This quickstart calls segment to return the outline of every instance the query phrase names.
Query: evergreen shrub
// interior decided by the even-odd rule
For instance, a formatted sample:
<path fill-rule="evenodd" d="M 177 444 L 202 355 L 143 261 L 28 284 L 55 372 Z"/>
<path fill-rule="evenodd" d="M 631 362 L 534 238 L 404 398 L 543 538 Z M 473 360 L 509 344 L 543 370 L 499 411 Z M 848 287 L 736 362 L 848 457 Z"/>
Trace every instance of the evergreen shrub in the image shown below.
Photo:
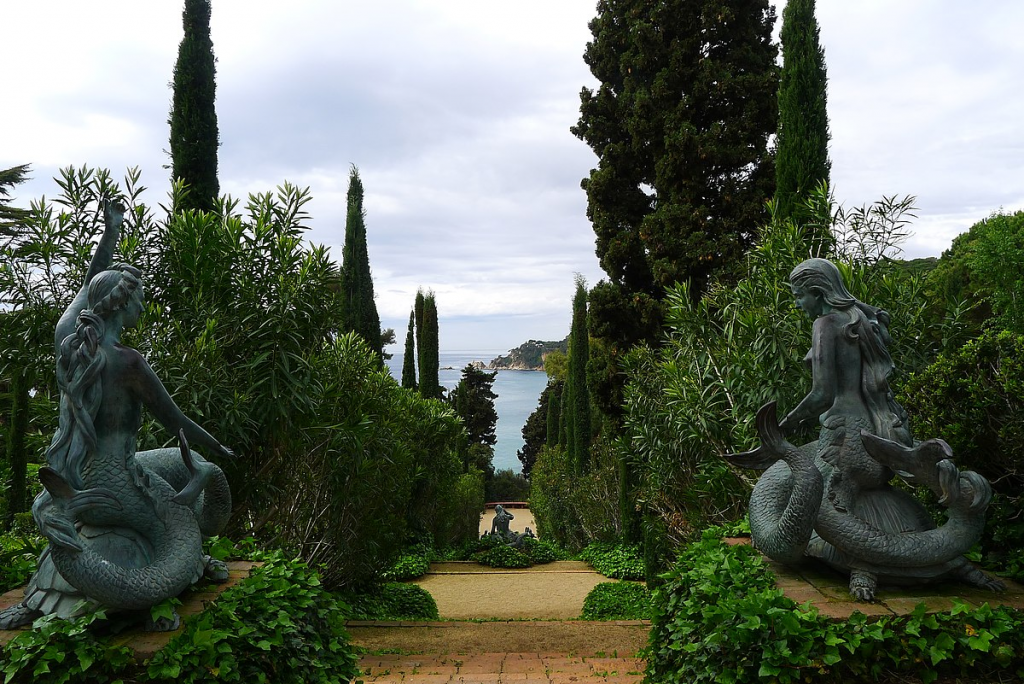
<path fill-rule="evenodd" d="M 358 675 L 357 656 L 349 643 L 343 620 L 351 610 L 334 595 L 324 590 L 316 573 L 301 561 L 285 559 L 280 553 L 269 555 L 262 566 L 254 568 L 250 577 L 224 592 L 200 614 L 188 621 L 183 631 L 153 657 L 146 672 L 152 681 L 206 682 L 214 672 L 217 681 L 276 684 L 319 682 L 330 683 L 351 681 Z"/>
<path fill-rule="evenodd" d="M 498 543 L 491 548 L 477 555 L 476 558 L 479 563 L 496 568 L 521 568 L 530 567 L 532 564 L 530 557 L 524 553 L 504 543 Z"/>
<path fill-rule="evenodd" d="M 642 550 L 639 546 L 604 542 L 591 542 L 579 555 L 580 560 L 587 562 L 598 572 L 607 577 L 615 579 L 634 580 L 644 580 L 644 562 Z"/>
<path fill-rule="evenodd" d="M 365 593 L 353 594 L 345 594 L 344 598 L 352 606 L 348 618 L 356 620 L 438 620 L 439 616 L 436 602 L 428 592 L 417 585 L 394 582 L 388 582 Z"/>
<path fill-rule="evenodd" d="M 987 513 L 988 520 L 982 546 L 986 552 L 1003 562 L 1011 549 L 1024 549 L 1024 449 L 1024 336 L 1007 331 L 988 330 L 956 351 L 943 354 L 932 364 L 909 380 L 901 399 L 913 419 L 912 426 L 916 437 L 922 439 L 940 437 L 950 444 L 959 468 L 973 470 L 988 478 L 993 487 L 994 497 Z"/>
<path fill-rule="evenodd" d="M 594 587 L 585 598 L 581 615 L 582 620 L 642 620 L 650 618 L 652 594 L 643 584 L 632 582 L 604 582 Z"/>

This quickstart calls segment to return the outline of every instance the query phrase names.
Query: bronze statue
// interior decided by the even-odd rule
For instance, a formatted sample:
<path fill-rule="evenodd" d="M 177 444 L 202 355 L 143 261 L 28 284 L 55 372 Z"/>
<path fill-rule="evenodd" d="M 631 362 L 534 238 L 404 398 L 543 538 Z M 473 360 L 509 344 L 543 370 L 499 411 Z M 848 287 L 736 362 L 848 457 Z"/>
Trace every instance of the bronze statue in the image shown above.
<path fill-rule="evenodd" d="M 725 456 L 735 465 L 765 470 L 751 495 L 750 518 L 753 544 L 771 558 L 794 565 L 812 556 L 850 574 L 850 592 L 860 600 L 873 600 L 879 580 L 907 585 L 948 576 L 991 590 L 1002 590 L 1003 584 L 974 567 L 962 555 L 979 540 L 992 488 L 982 475 L 956 469 L 949 446 L 938 438 L 921 443 L 912 440 L 907 414 L 896 401 L 888 380 L 894 367 L 889 352 L 889 314 L 852 297 L 835 265 L 825 259 L 810 259 L 799 264 L 790 274 L 790 285 L 798 307 L 814 320 L 811 349 L 805 358 L 813 373 L 812 390 L 778 423 L 773 402 L 757 413 L 761 446 L 750 452 Z M 928 486 L 947 510 L 949 520 L 939 528 L 912 495 L 891 485 L 895 473 L 908 482 Z M 783 435 L 800 427 L 819 425 L 818 440 L 799 447 L 790 444 Z"/>
<path fill-rule="evenodd" d="M 0 614 L 0 629 L 21 626 L 46 613 L 68 618 L 91 605 L 119 611 L 141 611 L 178 594 L 205 574 L 214 580 L 227 578 L 226 566 L 203 555 L 202 536 L 217 534 L 227 522 L 231 507 L 229 487 L 221 470 L 188 448 L 189 440 L 227 458 L 234 454 L 182 413 L 145 359 L 137 351 L 120 343 L 122 329 L 136 325 L 144 306 L 141 272 L 131 266 L 111 263 L 125 212 L 120 204 L 103 201 L 105 231 L 94 253 L 83 286 L 56 326 L 55 343 L 60 404 L 59 425 L 39 474 L 45 489 L 34 501 L 33 516 L 48 545 L 28 586 L 22 603 Z M 136 441 L 144 406 L 180 441 L 180 447 L 136 453 Z M 175 628 L 175 620 L 151 628 Z"/>

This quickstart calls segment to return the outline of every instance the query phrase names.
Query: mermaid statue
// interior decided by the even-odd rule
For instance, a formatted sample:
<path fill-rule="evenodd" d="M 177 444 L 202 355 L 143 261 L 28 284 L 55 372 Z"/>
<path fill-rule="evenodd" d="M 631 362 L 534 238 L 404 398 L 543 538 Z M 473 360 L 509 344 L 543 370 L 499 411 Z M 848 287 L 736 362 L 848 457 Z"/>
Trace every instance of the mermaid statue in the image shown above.
<path fill-rule="evenodd" d="M 223 471 L 189 448 L 189 441 L 224 457 L 233 457 L 233 452 L 184 415 L 142 355 L 119 342 L 122 330 L 137 324 L 145 302 L 140 271 L 128 265 L 112 263 L 125 211 L 119 203 L 103 200 L 104 231 L 93 256 L 82 287 L 56 325 L 55 342 L 60 403 L 58 427 L 39 473 L 44 489 L 36 498 L 31 512 L 47 544 L 21 603 L 0 613 L 0 630 L 24 626 L 43 614 L 67 618 L 92 609 L 137 614 L 149 629 L 176 629 L 178 616 L 153 622 L 149 619 L 150 607 L 178 594 L 205 575 L 214 582 L 227 579 L 227 566 L 203 554 L 202 538 L 221 532 L 231 511 L 230 492 Z M 179 447 L 135 452 L 144 406 L 179 440 Z"/>
<path fill-rule="evenodd" d="M 762 407 L 756 419 L 761 445 L 753 451 L 725 456 L 733 465 L 764 470 L 752 492 L 749 514 L 753 544 L 767 556 L 785 564 L 798 565 L 810 556 L 850 575 L 850 593 L 859 600 L 873 601 L 879 583 L 905 585 L 950 578 L 994 591 L 1003 590 L 1004 584 L 973 566 L 963 555 L 981 538 L 984 515 L 992 494 L 988 481 L 977 473 L 956 468 L 950 447 L 939 438 L 917 443 L 912 437 L 906 412 L 897 402 L 888 382 L 894 367 L 889 351 L 889 314 L 859 301 L 849 293 L 836 266 L 826 259 L 808 259 L 793 269 L 789 281 L 797 307 L 814 320 L 811 348 L 804 360 L 812 370 L 812 390 L 779 422 L 774 402 Z M 908 483 L 929 487 L 949 517 L 938 527 L 921 504 L 905 490 L 891 484 L 896 474 Z M 785 433 L 818 425 L 818 440 L 798 447 L 788 442 Z"/>

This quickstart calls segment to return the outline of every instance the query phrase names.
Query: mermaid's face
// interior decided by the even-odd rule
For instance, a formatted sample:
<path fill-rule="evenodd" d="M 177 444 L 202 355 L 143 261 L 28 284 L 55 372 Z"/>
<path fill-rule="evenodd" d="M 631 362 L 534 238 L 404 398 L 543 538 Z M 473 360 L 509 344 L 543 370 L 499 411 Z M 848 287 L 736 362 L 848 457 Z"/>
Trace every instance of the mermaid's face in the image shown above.
<path fill-rule="evenodd" d="M 807 314 L 810 318 L 816 318 L 820 316 L 824 313 L 824 299 L 820 292 L 795 286 L 791 286 L 796 306 Z"/>
<path fill-rule="evenodd" d="M 143 308 L 143 294 L 142 296 L 141 286 L 133 294 L 126 306 L 125 314 L 123 324 L 125 328 L 132 328 L 136 326 L 140 318 Z"/>

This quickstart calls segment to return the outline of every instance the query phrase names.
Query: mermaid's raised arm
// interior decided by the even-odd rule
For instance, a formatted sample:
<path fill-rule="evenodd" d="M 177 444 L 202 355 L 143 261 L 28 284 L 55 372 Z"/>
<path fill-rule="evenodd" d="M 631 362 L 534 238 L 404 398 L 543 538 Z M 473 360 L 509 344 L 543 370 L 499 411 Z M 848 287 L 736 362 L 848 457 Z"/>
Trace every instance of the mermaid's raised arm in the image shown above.
<path fill-rule="evenodd" d="M 119 202 L 103 198 L 102 205 L 104 216 L 104 231 L 91 260 L 83 285 L 61 317 L 55 329 L 55 349 L 59 350 L 61 342 L 74 331 L 79 314 L 87 307 L 88 285 L 94 277 L 112 265 L 114 253 L 119 240 L 125 209 Z"/>
<path fill-rule="evenodd" d="M 120 230 L 124 219 L 125 208 L 120 202 L 104 198 L 102 202 L 104 217 L 104 232 L 94 253 L 85 280 L 86 287 L 96 275 L 110 267 L 112 263 L 115 250 L 120 237 Z"/>

